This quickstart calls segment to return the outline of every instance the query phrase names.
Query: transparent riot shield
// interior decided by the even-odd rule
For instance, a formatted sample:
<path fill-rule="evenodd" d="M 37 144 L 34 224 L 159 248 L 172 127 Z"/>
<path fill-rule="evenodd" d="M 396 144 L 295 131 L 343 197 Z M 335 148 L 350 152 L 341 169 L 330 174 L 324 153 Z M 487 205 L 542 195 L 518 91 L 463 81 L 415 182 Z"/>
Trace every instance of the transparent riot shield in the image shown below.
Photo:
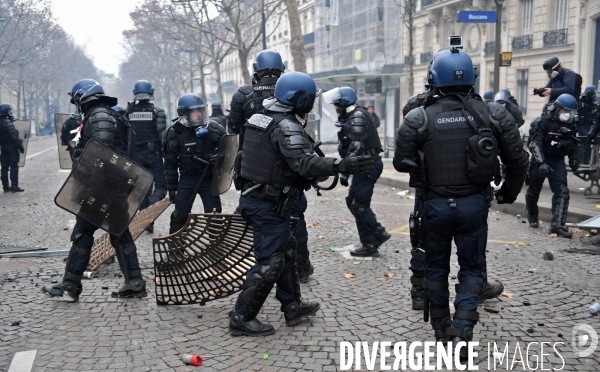
<path fill-rule="evenodd" d="M 233 175 L 233 169 L 239 145 L 238 134 L 228 134 L 223 136 L 220 144 L 217 163 L 216 164 L 210 191 L 212 196 L 216 196 L 224 193 L 230 188 Z"/>
<path fill-rule="evenodd" d="M 13 123 L 19 135 L 19 139 L 22 140 L 23 146 L 25 150 L 24 153 L 20 154 L 19 167 L 24 167 L 27 153 L 28 142 L 30 135 L 30 129 L 31 125 L 29 121 L 18 120 Z"/>
<path fill-rule="evenodd" d="M 132 161 L 95 140 L 89 140 L 81 156 L 74 165 L 72 171 L 55 198 L 55 203 L 60 207 L 86 220 L 104 230 L 112 234 L 118 235 L 124 232 L 136 213 L 142 201 L 153 181 L 152 173 L 136 164 Z"/>
<path fill-rule="evenodd" d="M 62 130 L 65 123 L 71 116 L 71 114 L 57 113 L 54 116 L 56 137 L 57 139 L 59 163 L 61 169 L 72 169 L 73 164 L 69 150 L 70 147 L 67 141 L 66 143 L 61 140 Z M 69 136 L 69 139 L 76 135 L 71 136 Z"/>

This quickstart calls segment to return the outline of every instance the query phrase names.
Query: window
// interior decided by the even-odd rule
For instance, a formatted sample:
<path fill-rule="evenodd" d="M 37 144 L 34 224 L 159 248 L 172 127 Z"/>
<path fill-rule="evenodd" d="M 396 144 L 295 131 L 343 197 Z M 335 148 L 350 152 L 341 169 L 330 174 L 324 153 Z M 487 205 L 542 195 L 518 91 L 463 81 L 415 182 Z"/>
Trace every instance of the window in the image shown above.
<path fill-rule="evenodd" d="M 528 35 L 532 34 L 533 28 L 533 0 L 521 0 L 521 35 Z"/>
<path fill-rule="evenodd" d="M 528 70 L 518 70 L 517 73 L 518 78 L 517 82 L 518 86 L 518 102 L 521 110 L 525 115 L 527 107 L 528 87 Z"/>
<path fill-rule="evenodd" d="M 489 90 L 492 90 L 493 92 L 494 82 L 494 72 L 492 71 L 490 71 L 488 77 L 489 86 Z"/>
<path fill-rule="evenodd" d="M 426 26 L 426 35 L 427 41 L 426 52 L 432 52 L 433 50 L 434 36 L 435 31 L 434 30 L 434 25 L 430 24 Z"/>
<path fill-rule="evenodd" d="M 555 17 L 554 21 L 555 23 L 555 29 L 558 30 L 562 29 L 567 28 L 568 2 L 568 0 L 555 0 L 555 13 L 554 11 Z"/>

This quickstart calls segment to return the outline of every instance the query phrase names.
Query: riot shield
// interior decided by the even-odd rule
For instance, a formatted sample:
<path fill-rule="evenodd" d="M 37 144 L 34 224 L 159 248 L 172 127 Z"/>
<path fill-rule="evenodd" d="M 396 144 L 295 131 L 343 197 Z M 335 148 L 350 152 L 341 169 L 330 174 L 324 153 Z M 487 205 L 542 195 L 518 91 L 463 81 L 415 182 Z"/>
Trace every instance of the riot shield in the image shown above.
<path fill-rule="evenodd" d="M 210 191 L 212 196 L 216 196 L 224 193 L 230 188 L 233 175 L 233 169 L 239 145 L 238 134 L 228 134 L 223 136 L 220 144 L 217 163 L 216 164 Z"/>
<path fill-rule="evenodd" d="M 31 125 L 29 121 L 18 120 L 13 123 L 15 127 L 19 134 L 19 139 L 22 140 L 23 145 L 24 149 L 24 153 L 20 154 L 19 167 L 24 167 L 27 153 L 28 142 L 30 135 L 30 129 Z"/>
<path fill-rule="evenodd" d="M 67 120 L 71 117 L 71 114 L 56 113 L 54 116 L 55 126 L 56 135 L 58 148 L 59 164 L 61 169 L 72 169 L 73 164 L 70 153 L 68 149 L 69 148 L 68 144 L 62 144 L 61 138 L 63 126 Z"/>
<path fill-rule="evenodd" d="M 104 230 L 112 234 L 119 235 L 123 233 L 133 218 L 153 181 L 152 173 L 145 169 L 96 140 L 89 140 L 81 156 L 75 164 L 72 171 L 55 198 L 55 203 L 60 207 L 82 218 Z"/>

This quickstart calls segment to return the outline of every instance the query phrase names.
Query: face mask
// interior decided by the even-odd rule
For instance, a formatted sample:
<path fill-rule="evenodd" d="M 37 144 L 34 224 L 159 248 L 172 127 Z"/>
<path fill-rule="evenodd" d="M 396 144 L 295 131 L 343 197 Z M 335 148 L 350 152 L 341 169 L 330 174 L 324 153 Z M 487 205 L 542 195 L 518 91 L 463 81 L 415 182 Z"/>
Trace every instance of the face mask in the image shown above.
<path fill-rule="evenodd" d="M 555 70 L 552 71 L 552 72 L 547 75 L 551 78 L 556 78 L 558 76 L 559 72 Z"/>
<path fill-rule="evenodd" d="M 563 113 L 559 114 L 559 120 L 563 122 L 568 123 L 572 121 L 572 114 L 570 113 Z"/>

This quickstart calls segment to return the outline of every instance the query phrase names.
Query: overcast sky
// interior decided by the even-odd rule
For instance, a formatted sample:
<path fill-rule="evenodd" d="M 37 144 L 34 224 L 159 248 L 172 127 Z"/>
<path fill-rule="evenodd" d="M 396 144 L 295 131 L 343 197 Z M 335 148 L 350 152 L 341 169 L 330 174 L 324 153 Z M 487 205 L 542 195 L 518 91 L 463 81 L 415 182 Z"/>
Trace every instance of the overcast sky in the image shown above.
<path fill-rule="evenodd" d="M 50 0 L 53 8 L 53 15 L 68 34 L 73 36 L 75 43 L 85 48 L 86 52 L 92 59 L 96 67 L 108 73 L 118 74 L 119 63 L 125 59 L 125 51 L 122 47 L 123 41 L 122 31 L 132 27 L 129 14 L 139 4 L 141 0 Z"/>

